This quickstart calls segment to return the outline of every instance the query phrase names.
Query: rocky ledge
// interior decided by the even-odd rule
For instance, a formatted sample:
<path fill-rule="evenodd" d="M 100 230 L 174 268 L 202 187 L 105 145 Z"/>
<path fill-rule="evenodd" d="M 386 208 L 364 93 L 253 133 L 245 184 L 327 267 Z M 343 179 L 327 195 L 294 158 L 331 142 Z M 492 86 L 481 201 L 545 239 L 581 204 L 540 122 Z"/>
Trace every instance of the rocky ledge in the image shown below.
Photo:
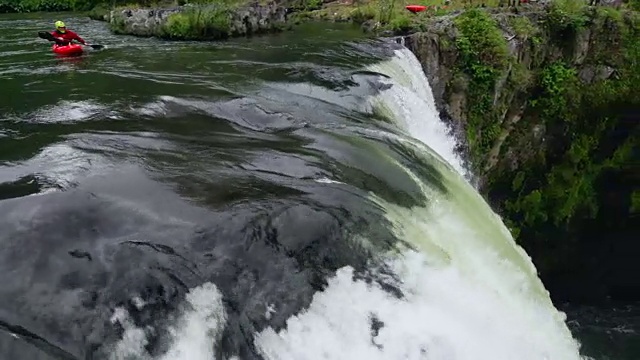
<path fill-rule="evenodd" d="M 514 149 L 503 148 L 516 125 L 526 115 L 536 83 L 534 78 L 546 65 L 561 62 L 574 71 L 578 80 L 587 85 L 613 78 L 624 61 L 622 56 L 608 58 L 602 54 L 607 52 L 607 41 L 619 33 L 621 25 L 604 10 L 597 14 L 595 7 L 585 13 L 583 26 L 576 29 L 562 29 L 557 35 L 543 28 L 551 21 L 546 7 L 533 5 L 522 7 L 513 11 L 498 9 L 486 10 L 500 38 L 495 39 L 506 53 L 502 54 L 492 54 L 494 44 L 482 44 L 490 49 L 476 49 L 488 53 L 485 59 L 478 59 L 480 64 L 488 64 L 500 55 L 507 59 L 502 65 L 490 69 L 496 74 L 495 81 L 488 88 L 494 114 L 485 114 L 500 125 L 500 135 L 490 139 L 483 151 L 477 153 L 476 162 L 482 183 L 486 183 L 488 174 L 497 166 L 509 164 L 509 169 L 513 171 L 526 154 L 514 153 Z M 430 22 L 427 31 L 419 32 L 402 37 L 405 44 L 420 60 L 433 88 L 434 96 L 439 109 L 467 132 L 480 130 L 481 124 L 470 123 L 469 111 L 475 99 L 469 99 L 469 88 L 473 80 L 473 72 L 463 68 L 463 60 L 466 55 L 461 52 L 459 40 L 465 36 L 456 19 L 463 12 L 439 17 Z M 522 140 L 528 143 L 523 148 L 530 146 L 536 149 L 545 140 L 541 131 L 534 126 L 526 132 L 530 137 Z M 473 17 L 474 24 L 489 25 L 480 21 Z M 485 30 L 481 25 L 472 30 Z M 498 164 L 499 159 L 506 164 Z"/>
<path fill-rule="evenodd" d="M 108 18 L 113 31 L 117 34 L 190 40 L 206 40 L 263 33 L 274 32 L 283 29 L 286 23 L 287 9 L 273 1 L 263 4 L 255 2 L 243 6 L 227 7 L 221 5 L 197 6 L 181 6 L 169 8 L 125 9 L 113 10 Z"/>

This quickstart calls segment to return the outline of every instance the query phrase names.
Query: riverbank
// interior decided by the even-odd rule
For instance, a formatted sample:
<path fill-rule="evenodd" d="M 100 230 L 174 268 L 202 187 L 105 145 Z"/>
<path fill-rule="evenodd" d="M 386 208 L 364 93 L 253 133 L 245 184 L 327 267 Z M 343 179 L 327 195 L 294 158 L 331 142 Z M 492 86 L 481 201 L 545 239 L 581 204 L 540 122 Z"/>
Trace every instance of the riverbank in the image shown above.
<path fill-rule="evenodd" d="M 178 6 L 174 3 L 150 7 L 132 6 L 118 7 L 112 10 L 102 5 L 96 7 L 89 14 L 90 18 L 110 22 L 113 33 L 140 36 L 152 36 L 174 40 L 213 40 L 222 38 L 280 31 L 305 21 L 326 21 L 351 22 L 362 26 L 363 30 L 375 36 L 382 35 L 399 35 L 426 30 L 434 17 L 458 13 L 470 6 L 476 6 L 481 4 L 456 2 L 443 6 L 439 0 L 419 1 L 427 7 L 425 11 L 414 13 L 409 12 L 404 6 L 414 3 L 407 1 L 374 1 L 362 0 L 357 2 L 310 0 L 298 1 L 286 0 L 254 2 L 230 0 L 225 2 L 206 2 L 200 5 L 189 4 Z"/>

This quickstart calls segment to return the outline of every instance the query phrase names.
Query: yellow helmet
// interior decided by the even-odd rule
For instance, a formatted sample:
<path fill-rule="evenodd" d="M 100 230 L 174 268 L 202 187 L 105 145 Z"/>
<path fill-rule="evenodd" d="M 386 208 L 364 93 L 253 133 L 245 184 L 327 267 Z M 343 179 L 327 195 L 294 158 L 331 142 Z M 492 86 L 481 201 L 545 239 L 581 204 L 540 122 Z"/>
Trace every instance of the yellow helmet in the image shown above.
<path fill-rule="evenodd" d="M 65 23 L 62 21 L 56 21 L 55 24 L 56 29 L 59 31 L 64 33 L 64 28 L 66 28 Z"/>

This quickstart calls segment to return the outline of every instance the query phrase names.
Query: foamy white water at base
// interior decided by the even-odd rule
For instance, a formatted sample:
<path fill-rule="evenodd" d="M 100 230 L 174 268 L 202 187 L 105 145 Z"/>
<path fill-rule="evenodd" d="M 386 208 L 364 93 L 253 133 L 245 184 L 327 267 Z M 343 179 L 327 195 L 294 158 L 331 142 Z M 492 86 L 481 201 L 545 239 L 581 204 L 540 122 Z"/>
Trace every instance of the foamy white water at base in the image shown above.
<path fill-rule="evenodd" d="M 330 280 L 328 289 L 316 295 L 310 308 L 299 316 L 289 319 L 286 330 L 276 334 L 271 328 L 257 336 L 256 345 L 267 360 L 358 359 L 384 360 L 424 359 L 435 360 L 476 359 L 508 360 L 558 359 L 569 360 L 578 358 L 570 343 L 559 350 L 556 346 L 560 344 L 548 335 L 545 316 L 540 318 L 541 327 L 536 329 L 517 311 L 506 314 L 498 295 L 466 278 L 453 267 L 440 269 L 429 267 L 424 256 L 416 252 L 408 251 L 391 264 L 401 277 L 406 298 L 399 300 L 375 286 L 368 285 L 362 281 L 352 281 L 352 268 L 341 268 L 334 279 Z M 384 324 L 377 334 L 370 329 L 373 317 Z M 538 309 L 542 315 L 545 309 Z"/>
<path fill-rule="evenodd" d="M 256 345 L 267 360 L 372 359 L 398 360 L 413 359 L 436 360 L 540 360 L 579 360 L 578 346 L 563 323 L 564 317 L 552 307 L 534 274 L 519 267 L 519 254 L 486 242 L 487 250 L 480 248 L 487 233 L 476 239 L 469 220 L 453 211 L 459 207 L 446 198 L 439 198 L 431 209 L 425 208 L 404 209 L 377 199 L 386 209 L 399 237 L 416 246 L 419 251 L 403 249 L 397 254 L 390 254 L 387 263 L 400 279 L 396 284 L 406 296 L 400 300 L 376 286 L 353 280 L 351 267 L 341 268 L 325 290 L 316 294 L 309 309 L 289 319 L 286 330 L 277 333 L 269 328 L 256 337 Z M 371 326 L 373 317 L 384 324 L 378 333 L 372 333 Z M 501 238 L 499 229 L 492 235 Z"/>
<path fill-rule="evenodd" d="M 206 283 L 191 290 L 187 295 L 179 317 L 175 324 L 168 329 L 171 335 L 171 344 L 169 350 L 160 360 L 216 360 L 214 354 L 214 346 L 224 328 L 226 316 L 222 302 L 222 295 L 214 284 Z M 123 337 L 114 347 L 110 355 L 110 360 L 144 360 L 151 359 L 144 347 L 148 342 L 147 335 L 155 330 L 149 327 L 144 329 L 138 328 L 131 321 L 126 310 L 117 307 L 111 320 L 114 323 L 119 323 L 124 329 Z M 138 303 L 139 308 L 145 307 L 143 303 Z"/>

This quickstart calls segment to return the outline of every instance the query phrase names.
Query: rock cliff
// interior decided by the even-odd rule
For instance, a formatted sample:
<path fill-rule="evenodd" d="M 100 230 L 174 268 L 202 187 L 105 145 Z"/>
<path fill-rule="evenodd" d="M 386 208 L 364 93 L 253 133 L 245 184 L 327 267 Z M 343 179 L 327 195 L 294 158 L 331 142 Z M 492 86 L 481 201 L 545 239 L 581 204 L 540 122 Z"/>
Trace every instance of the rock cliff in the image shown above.
<path fill-rule="evenodd" d="M 566 1 L 557 1 L 551 6 L 527 5 L 509 9 L 477 9 L 432 19 L 423 31 L 404 37 L 404 43 L 418 56 L 431 83 L 438 107 L 465 135 L 468 155 L 478 176 L 481 190 L 510 227 L 519 242 L 533 258 L 544 282 L 558 300 L 587 301 L 640 299 L 640 287 L 634 274 L 640 273 L 640 262 L 635 261 L 640 255 L 638 209 L 640 174 L 637 170 L 640 115 L 640 98 L 634 84 L 640 84 L 640 16 L 635 12 L 603 7 L 586 7 Z"/>

